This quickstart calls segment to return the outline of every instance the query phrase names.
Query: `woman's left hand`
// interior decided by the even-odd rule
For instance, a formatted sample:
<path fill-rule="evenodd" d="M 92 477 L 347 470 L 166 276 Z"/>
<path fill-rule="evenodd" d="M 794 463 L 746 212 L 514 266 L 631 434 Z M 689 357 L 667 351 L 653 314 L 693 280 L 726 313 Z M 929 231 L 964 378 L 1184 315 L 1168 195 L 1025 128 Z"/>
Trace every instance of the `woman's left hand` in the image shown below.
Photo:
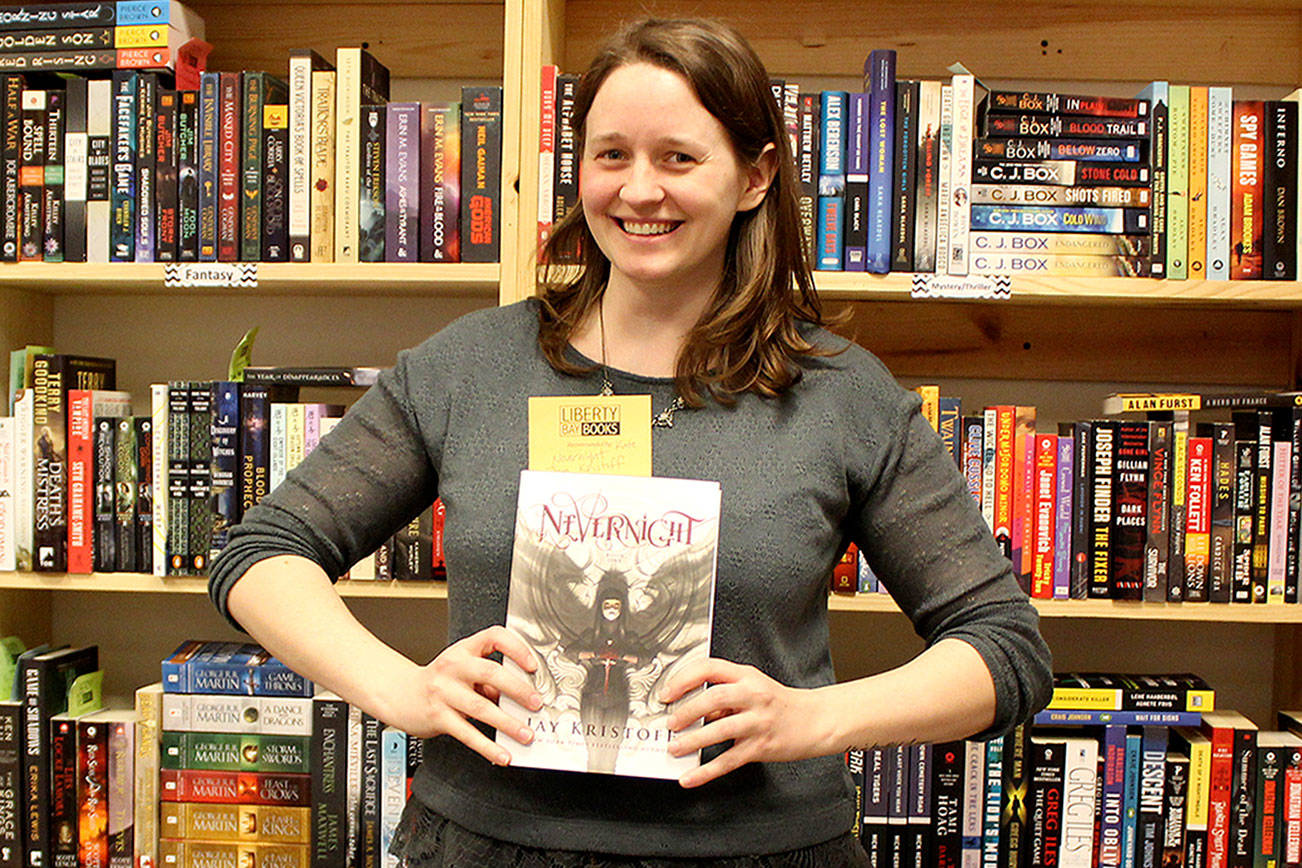
<path fill-rule="evenodd" d="M 679 784 L 686 788 L 699 786 L 751 762 L 800 760 L 824 753 L 823 742 L 830 730 L 820 690 L 786 687 L 754 667 L 714 658 L 691 664 L 670 679 L 660 698 L 668 704 L 704 685 L 706 689 L 684 701 L 667 720 L 670 730 L 676 732 L 703 718 L 705 725 L 678 735 L 668 747 L 672 756 L 683 756 L 731 739 L 734 744 L 713 759 L 679 778 Z"/>

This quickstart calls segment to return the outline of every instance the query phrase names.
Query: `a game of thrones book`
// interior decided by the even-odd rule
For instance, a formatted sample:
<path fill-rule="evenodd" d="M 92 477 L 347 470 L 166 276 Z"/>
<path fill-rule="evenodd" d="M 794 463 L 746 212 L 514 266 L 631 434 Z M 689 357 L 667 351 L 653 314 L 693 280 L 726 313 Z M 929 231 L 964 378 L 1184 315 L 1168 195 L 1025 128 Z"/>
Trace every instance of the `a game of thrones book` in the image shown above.
<path fill-rule="evenodd" d="M 721 494 L 718 483 L 683 479 L 524 471 L 521 475 L 506 625 L 527 641 L 542 664 L 532 678 L 543 699 L 543 710 L 533 713 L 503 696 L 501 706 L 531 727 L 534 739 L 526 746 L 499 731 L 497 740 L 520 766 L 673 779 L 700 764 L 698 753 L 675 759 L 666 749 L 672 735 L 665 724 L 673 709 L 656 699 L 669 678 L 688 663 L 708 657 Z"/>

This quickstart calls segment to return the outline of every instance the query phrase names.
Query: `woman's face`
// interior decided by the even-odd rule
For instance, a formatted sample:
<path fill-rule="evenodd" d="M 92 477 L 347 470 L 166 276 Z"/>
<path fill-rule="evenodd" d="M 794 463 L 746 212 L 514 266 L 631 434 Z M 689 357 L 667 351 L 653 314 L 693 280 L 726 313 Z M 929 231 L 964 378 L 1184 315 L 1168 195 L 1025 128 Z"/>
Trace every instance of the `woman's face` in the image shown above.
<path fill-rule="evenodd" d="M 735 214 L 758 206 L 771 180 L 771 171 L 740 164 L 723 126 L 700 103 L 687 81 L 680 74 L 645 62 L 619 67 L 610 73 L 597 91 L 586 120 L 586 136 L 580 171 L 581 200 L 588 226 L 602 251 L 611 262 L 611 287 L 625 281 L 638 288 L 712 292 L 721 278 L 730 228 Z"/>

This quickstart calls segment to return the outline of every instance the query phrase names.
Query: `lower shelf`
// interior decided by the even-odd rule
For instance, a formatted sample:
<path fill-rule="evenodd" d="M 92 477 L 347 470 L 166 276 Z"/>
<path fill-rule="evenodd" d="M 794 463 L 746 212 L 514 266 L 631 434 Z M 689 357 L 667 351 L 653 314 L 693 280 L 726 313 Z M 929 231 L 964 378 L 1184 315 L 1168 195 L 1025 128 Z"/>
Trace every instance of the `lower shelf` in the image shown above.
<path fill-rule="evenodd" d="M 1034 600 L 1034 604 L 1042 617 L 1060 619 L 1122 619 L 1156 621 L 1189 621 L 1270 624 L 1302 624 L 1302 605 L 1240 605 L 1197 603 L 1152 603 L 1103 600 Z M 208 581 L 202 577 L 159 577 L 134 573 L 115 573 L 88 575 L 0 572 L 0 590 L 108 593 L 206 594 Z M 345 580 L 335 585 L 342 597 L 382 599 L 389 598 L 447 599 L 447 585 L 440 581 L 375 581 Z M 829 609 L 840 612 L 891 613 L 900 611 L 887 594 L 830 594 Z"/>

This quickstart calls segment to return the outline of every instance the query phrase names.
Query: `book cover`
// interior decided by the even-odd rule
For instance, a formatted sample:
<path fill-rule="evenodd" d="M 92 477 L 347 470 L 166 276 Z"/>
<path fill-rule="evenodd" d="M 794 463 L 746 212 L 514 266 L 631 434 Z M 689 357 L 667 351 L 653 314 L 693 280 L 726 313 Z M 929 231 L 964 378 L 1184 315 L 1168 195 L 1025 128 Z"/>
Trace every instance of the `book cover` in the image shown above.
<path fill-rule="evenodd" d="M 178 261 L 199 261 L 199 184 L 198 161 L 199 131 L 199 90 L 180 90 L 177 94 L 177 113 L 175 139 L 177 186 L 177 233 Z"/>
<path fill-rule="evenodd" d="M 717 483 L 683 479 L 621 477 L 522 471 L 506 623 L 529 643 L 541 664 L 532 680 L 543 697 L 543 711 L 531 712 L 503 697 L 502 708 L 520 717 L 535 735 L 526 746 L 499 732 L 497 738 L 517 765 L 673 779 L 699 764 L 699 755 L 672 758 L 666 750 L 670 735 L 664 723 L 673 708 L 657 701 L 656 689 L 685 664 L 708 656 L 720 498 Z"/>
<path fill-rule="evenodd" d="M 290 257 L 290 241 L 288 215 L 287 165 L 289 137 L 289 111 L 287 105 L 275 102 L 264 105 L 261 135 L 263 140 L 262 221 L 259 257 L 261 261 L 272 262 L 288 261 Z"/>
<path fill-rule="evenodd" d="M 1263 275 L 1263 233 L 1265 204 L 1262 199 L 1264 187 L 1265 117 L 1265 102 L 1234 100 L 1233 105 L 1232 173 L 1230 279 L 1261 279 Z"/>
<path fill-rule="evenodd" d="M 217 261 L 217 231 L 219 146 L 221 121 L 220 84 L 220 73 L 206 72 L 201 75 L 199 97 L 196 160 L 198 188 L 198 261 Z"/>
<path fill-rule="evenodd" d="M 387 136 L 386 121 L 387 105 L 362 105 L 359 116 L 360 126 L 358 228 L 358 260 L 364 262 L 379 262 L 385 260 L 385 196 L 386 140 Z"/>
<path fill-rule="evenodd" d="M 216 260 L 226 262 L 238 261 L 241 250 L 241 218 L 242 160 L 244 156 L 241 144 L 242 124 L 241 73 L 218 73 L 217 107 L 218 117 L 216 157 Z"/>
<path fill-rule="evenodd" d="M 496 262 L 500 261 L 501 205 L 501 155 L 503 128 L 501 87 L 463 87 L 461 95 L 461 152 L 462 156 L 460 198 L 461 262 Z"/>
<path fill-rule="evenodd" d="M 1168 141 L 1167 160 L 1168 164 L 1167 189 L 1167 278 L 1184 280 L 1188 278 L 1189 212 L 1190 86 L 1183 84 L 1170 84 L 1168 92 Z"/>
<path fill-rule="evenodd" d="M 460 262 L 460 170 L 461 162 L 460 107 L 458 103 L 436 103 L 422 107 L 420 126 L 421 146 L 420 217 L 419 254 L 421 262 Z"/>
<path fill-rule="evenodd" d="M 891 210 L 891 232 L 892 250 L 891 271 L 914 272 L 915 227 L 917 206 L 917 163 L 916 140 L 919 121 L 920 82 L 900 80 L 896 82 L 895 126 Z"/>
<path fill-rule="evenodd" d="M 312 49 L 294 49 L 290 51 L 288 69 L 288 87 L 287 214 L 290 260 L 298 262 L 311 261 L 311 214 L 313 142 L 312 131 L 313 90 L 312 79 L 314 70 L 330 70 L 332 65 Z"/>
<path fill-rule="evenodd" d="M 154 149 L 156 206 L 156 261 L 176 261 L 179 257 L 179 231 L 180 193 L 177 155 L 179 104 L 177 90 L 161 87 L 157 93 L 157 105 L 155 113 L 155 138 Z"/>
<path fill-rule="evenodd" d="M 334 69 L 322 68 L 311 71 L 310 166 L 310 233 L 309 258 L 315 262 L 334 262 L 335 213 L 334 208 L 335 196 L 337 73 Z"/>
<path fill-rule="evenodd" d="M 356 46 L 341 46 L 336 51 L 334 221 L 334 262 L 359 262 L 359 208 L 361 189 L 360 173 L 362 140 L 361 107 L 367 105 L 384 105 L 389 99 L 389 70 L 364 48 Z"/>
<path fill-rule="evenodd" d="M 1231 224 L 1231 146 L 1233 134 L 1233 95 L 1231 87 L 1213 86 L 1208 88 L 1207 173 L 1207 229 L 1206 278 L 1212 280 L 1229 280 Z"/>
<path fill-rule="evenodd" d="M 1264 104 L 1266 126 L 1264 132 L 1263 213 L 1263 278 L 1271 280 L 1295 280 L 1297 276 L 1297 252 L 1298 234 L 1296 222 L 1298 197 L 1298 103 L 1287 101 L 1269 101 Z"/>
<path fill-rule="evenodd" d="M 392 103 L 386 110 L 385 175 L 385 257 L 387 261 L 412 262 L 419 260 L 420 216 L 419 212 L 421 168 L 420 159 L 420 131 L 421 105 L 417 103 Z"/>

